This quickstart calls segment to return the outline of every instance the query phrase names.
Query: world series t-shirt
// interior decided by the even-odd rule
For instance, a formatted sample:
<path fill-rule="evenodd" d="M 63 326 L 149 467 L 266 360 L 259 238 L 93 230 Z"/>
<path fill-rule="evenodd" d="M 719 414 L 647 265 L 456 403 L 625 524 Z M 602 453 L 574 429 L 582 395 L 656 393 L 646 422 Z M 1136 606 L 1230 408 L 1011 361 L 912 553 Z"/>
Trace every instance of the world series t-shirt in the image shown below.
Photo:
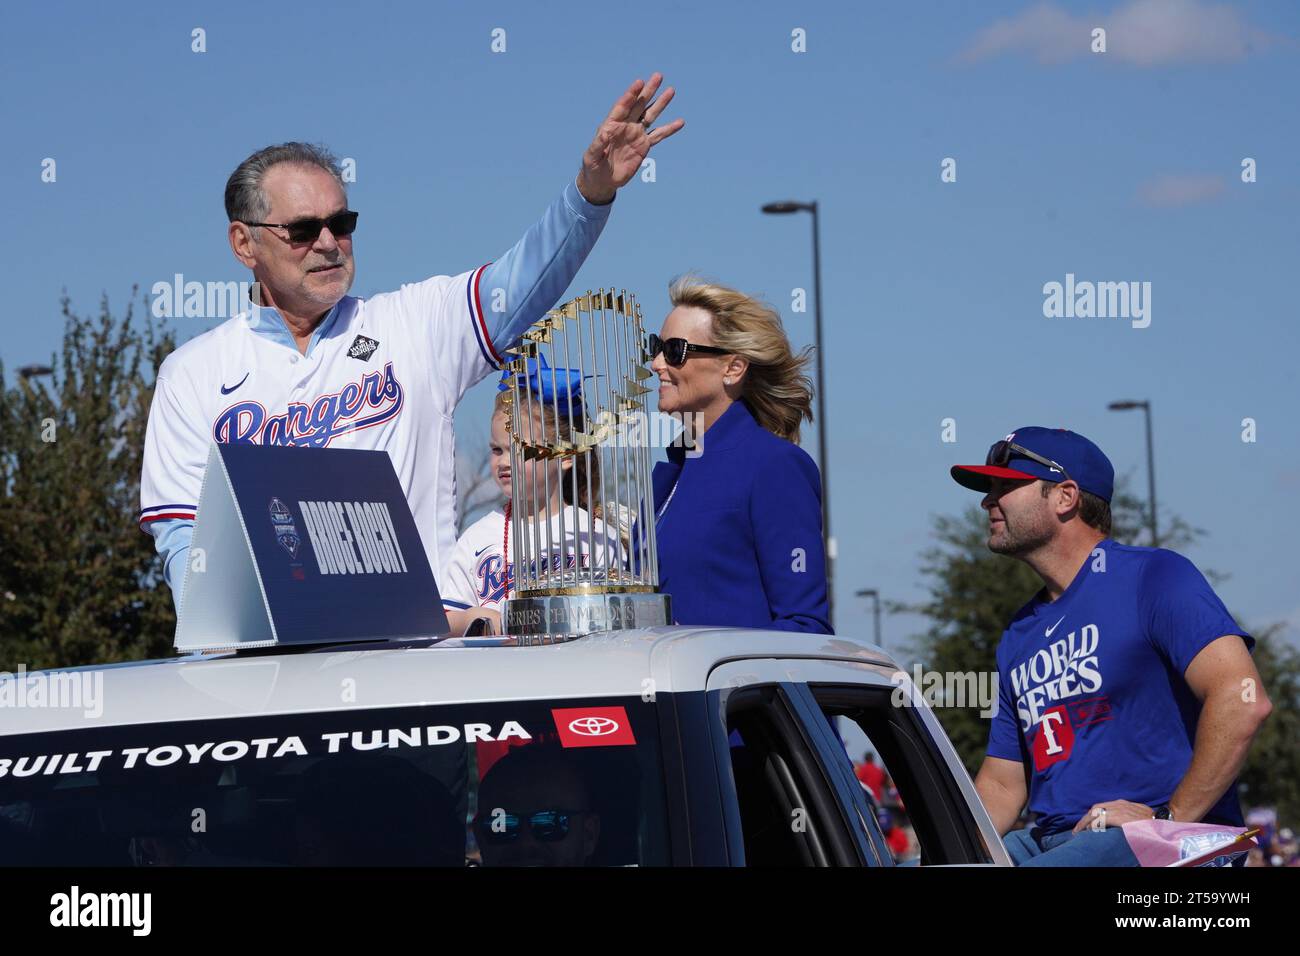
<path fill-rule="evenodd" d="M 988 755 L 1023 762 L 1032 769 L 1028 803 L 1045 834 L 1069 830 L 1098 802 L 1123 799 L 1155 807 L 1167 802 L 1190 766 L 1200 704 L 1183 677 L 1187 667 L 1203 648 L 1224 635 L 1240 635 L 1251 650 L 1255 641 L 1238 626 L 1194 564 L 1169 550 L 1127 546 L 1103 539 L 1060 598 L 1047 603 L 1042 592 L 1017 612 L 998 645 L 999 706 L 991 725 Z M 1204 819 L 1241 826 L 1243 822 L 1234 783 Z"/>

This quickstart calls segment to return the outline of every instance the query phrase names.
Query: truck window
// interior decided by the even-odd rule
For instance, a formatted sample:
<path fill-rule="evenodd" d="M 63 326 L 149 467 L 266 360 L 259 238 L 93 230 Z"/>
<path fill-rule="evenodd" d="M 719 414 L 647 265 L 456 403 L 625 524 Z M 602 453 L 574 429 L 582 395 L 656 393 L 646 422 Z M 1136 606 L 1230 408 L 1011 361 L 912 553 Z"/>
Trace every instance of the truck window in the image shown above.
<path fill-rule="evenodd" d="M 853 722 L 867 737 L 881 776 L 879 799 L 867 780 L 863 783 L 876 805 L 877 817 L 888 841 L 890 830 L 908 829 L 894 836 L 890 847 L 899 863 L 918 858 L 921 865 L 992 862 L 990 855 L 963 794 L 926 729 L 911 708 L 892 706 L 892 688 L 809 684 L 809 688 L 829 720 L 844 719 Z M 875 772 L 862 774 L 876 780 Z"/>
<path fill-rule="evenodd" d="M 920 848 L 905 805 L 890 771 L 874 743 L 868 737 L 865 752 L 848 753 L 848 743 L 841 737 L 851 762 L 855 779 L 862 790 L 864 799 L 874 821 L 882 843 L 895 863 L 909 863 L 919 860 Z M 849 719 L 828 714 L 833 727 L 838 728 L 838 721 Z"/>
<path fill-rule="evenodd" d="M 859 861 L 842 819 L 833 793 L 777 686 L 761 686 L 733 692 L 728 700 L 727 721 L 729 760 L 740 816 L 746 866 L 758 867 L 857 865 Z"/>
<path fill-rule="evenodd" d="M 109 866 L 179 865 L 546 866 L 664 865 L 669 851 L 655 705 L 636 698 L 524 701 L 362 710 L 86 729 L 44 734 L 0 736 L 0 865 Z"/>

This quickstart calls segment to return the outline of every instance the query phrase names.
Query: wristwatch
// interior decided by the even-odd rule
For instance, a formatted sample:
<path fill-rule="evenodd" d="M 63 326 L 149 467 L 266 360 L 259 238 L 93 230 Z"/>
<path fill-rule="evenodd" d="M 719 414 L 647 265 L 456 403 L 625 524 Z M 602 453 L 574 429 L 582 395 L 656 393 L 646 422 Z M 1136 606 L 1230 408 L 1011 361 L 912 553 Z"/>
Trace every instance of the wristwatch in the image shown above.
<path fill-rule="evenodd" d="M 1173 821 L 1174 819 L 1169 806 L 1166 804 L 1153 808 L 1153 819 L 1166 820 Z"/>

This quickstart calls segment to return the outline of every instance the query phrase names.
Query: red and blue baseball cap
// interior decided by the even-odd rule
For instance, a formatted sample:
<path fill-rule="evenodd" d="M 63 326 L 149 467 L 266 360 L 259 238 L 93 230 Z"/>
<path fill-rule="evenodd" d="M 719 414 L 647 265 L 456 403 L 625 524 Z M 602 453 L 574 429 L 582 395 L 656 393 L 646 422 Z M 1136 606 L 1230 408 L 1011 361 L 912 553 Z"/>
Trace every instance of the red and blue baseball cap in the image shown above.
<path fill-rule="evenodd" d="M 1026 480 L 1040 479 L 1051 482 L 1073 479 L 1082 489 L 1109 503 L 1113 495 L 1114 475 L 1113 465 L 1097 445 L 1083 436 L 1068 430 L 1031 426 L 1016 430 L 991 446 L 984 465 L 956 465 L 951 468 L 951 476 L 962 486 L 984 493 L 989 492 L 991 479 Z"/>

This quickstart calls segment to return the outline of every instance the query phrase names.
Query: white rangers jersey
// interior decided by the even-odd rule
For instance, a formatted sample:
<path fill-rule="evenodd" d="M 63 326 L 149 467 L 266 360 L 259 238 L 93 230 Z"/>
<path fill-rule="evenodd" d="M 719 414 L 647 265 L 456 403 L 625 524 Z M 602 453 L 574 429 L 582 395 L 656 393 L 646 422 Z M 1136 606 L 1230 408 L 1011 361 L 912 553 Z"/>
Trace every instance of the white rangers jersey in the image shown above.
<path fill-rule="evenodd" d="M 467 390 L 501 365 L 501 353 L 552 306 L 571 281 L 602 230 L 611 207 L 588 204 L 571 180 L 539 221 L 499 261 L 456 276 L 435 276 L 365 300 L 345 295 L 322 320 L 302 355 L 277 311 L 265 307 L 239 315 L 179 346 L 159 367 L 146 436 L 141 486 L 141 526 L 154 534 L 174 596 L 181 584 L 205 465 L 213 441 L 386 450 L 405 493 L 436 581 L 442 586 L 445 561 L 455 545 L 454 410 Z"/>
<path fill-rule="evenodd" d="M 456 543 L 444 577 L 438 579 L 440 594 L 445 609 L 488 607 L 499 611 L 508 594 L 513 594 L 515 585 L 513 563 L 508 561 L 503 550 L 506 538 L 506 516 L 502 510 L 494 510 L 468 527 Z M 544 526 L 537 527 L 531 548 L 534 553 L 545 554 L 551 550 L 550 567 L 559 570 L 565 563 L 570 569 L 576 565 L 580 554 L 583 568 L 604 568 L 609 560 L 617 562 L 621 553 L 617 529 L 598 518 L 593 523 L 587 510 L 565 505 L 562 539 L 560 514 L 552 516 L 549 540 Z M 533 534 L 534 523 L 528 523 L 529 535 Z M 595 542 L 595 553 L 588 547 L 591 540 Z"/>

